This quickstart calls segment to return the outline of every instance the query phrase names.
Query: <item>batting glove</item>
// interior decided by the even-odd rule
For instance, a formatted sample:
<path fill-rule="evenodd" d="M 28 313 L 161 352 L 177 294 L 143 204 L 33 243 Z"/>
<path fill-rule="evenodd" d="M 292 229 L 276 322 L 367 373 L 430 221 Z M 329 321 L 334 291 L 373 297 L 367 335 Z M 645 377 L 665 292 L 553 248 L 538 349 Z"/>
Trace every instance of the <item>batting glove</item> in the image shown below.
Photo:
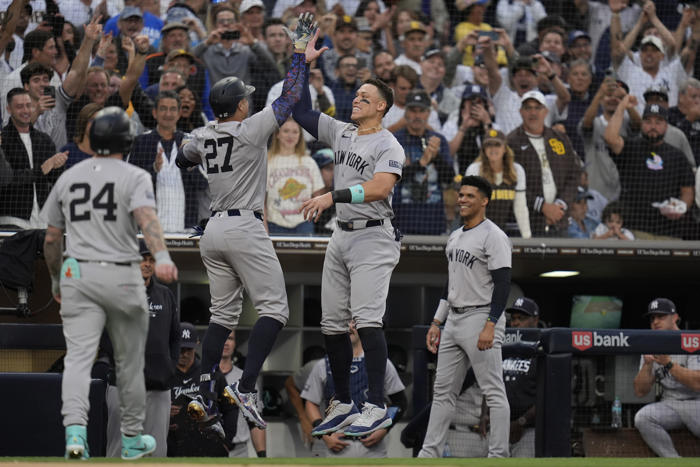
<path fill-rule="evenodd" d="M 318 26 L 317 22 L 314 21 L 314 15 L 308 12 L 300 14 L 294 33 L 285 27 L 285 31 L 292 41 L 297 52 L 304 52 L 308 43 L 313 37 Z"/>

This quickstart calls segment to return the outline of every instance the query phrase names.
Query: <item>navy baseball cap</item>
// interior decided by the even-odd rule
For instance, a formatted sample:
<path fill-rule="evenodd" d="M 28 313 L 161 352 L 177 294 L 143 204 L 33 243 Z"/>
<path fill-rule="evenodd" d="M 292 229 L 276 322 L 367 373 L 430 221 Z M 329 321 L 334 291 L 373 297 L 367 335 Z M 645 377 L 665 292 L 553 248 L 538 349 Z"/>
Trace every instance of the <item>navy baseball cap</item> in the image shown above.
<path fill-rule="evenodd" d="M 467 84 L 463 92 L 462 98 L 467 100 L 477 98 L 482 98 L 486 102 L 488 102 L 489 98 L 487 93 L 485 89 L 481 86 L 477 84 Z"/>
<path fill-rule="evenodd" d="M 672 301 L 666 298 L 656 298 L 650 302 L 648 306 L 648 310 L 643 316 L 660 315 L 667 315 L 677 313 L 675 305 Z"/>
<path fill-rule="evenodd" d="M 646 105 L 641 119 L 645 119 L 649 116 L 658 116 L 662 118 L 667 121 L 668 119 L 668 110 L 665 108 L 657 104 L 652 104 L 650 105 Z"/>
<path fill-rule="evenodd" d="M 585 199 L 585 200 L 594 199 L 594 198 L 586 188 L 579 186 L 577 188 L 577 192 L 575 198 L 575 202 L 578 202 Z"/>
<path fill-rule="evenodd" d="M 419 107 L 425 109 L 431 108 L 431 99 L 425 91 L 421 90 L 413 90 L 408 94 L 405 106 L 408 107 Z"/>
<path fill-rule="evenodd" d="M 659 85 L 655 85 L 646 89 L 643 95 L 645 101 L 649 99 L 649 97 L 654 96 L 661 96 L 667 103 L 669 99 L 668 94 L 668 90 L 665 86 Z"/>
<path fill-rule="evenodd" d="M 585 38 L 590 42 L 591 42 L 591 38 L 589 34 L 586 32 L 582 30 L 573 30 L 569 35 L 568 42 L 569 48 L 577 39 L 581 38 Z"/>
<path fill-rule="evenodd" d="M 180 322 L 180 348 L 196 348 L 197 344 L 197 332 L 193 324 L 186 322 Z"/>
<path fill-rule="evenodd" d="M 518 297 L 513 304 L 513 305 L 505 310 L 506 312 L 511 313 L 515 312 L 524 314 L 535 317 L 539 316 L 539 308 L 535 301 L 529 298 L 525 297 Z"/>
<path fill-rule="evenodd" d="M 438 57 L 440 57 L 444 62 L 445 60 L 445 54 L 439 49 L 430 49 L 425 52 L 422 57 L 422 61 L 427 60 L 437 56 Z"/>
<path fill-rule="evenodd" d="M 324 148 L 315 152 L 312 156 L 313 160 L 317 163 L 319 169 L 323 168 L 330 164 L 334 163 L 334 154 L 331 148 Z"/>

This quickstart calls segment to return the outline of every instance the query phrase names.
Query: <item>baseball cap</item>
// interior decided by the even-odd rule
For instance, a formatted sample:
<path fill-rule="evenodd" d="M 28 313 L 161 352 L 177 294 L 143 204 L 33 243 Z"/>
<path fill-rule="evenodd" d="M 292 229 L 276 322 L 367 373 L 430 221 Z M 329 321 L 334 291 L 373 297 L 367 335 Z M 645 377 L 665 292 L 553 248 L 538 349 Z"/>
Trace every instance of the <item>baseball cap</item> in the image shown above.
<path fill-rule="evenodd" d="M 581 30 L 573 30 L 569 35 L 568 42 L 568 46 L 571 47 L 571 46 L 574 42 L 580 38 L 586 38 L 590 43 L 591 39 L 591 38 L 589 34 L 585 31 Z"/>
<path fill-rule="evenodd" d="M 505 311 L 511 313 L 516 312 L 523 313 L 530 316 L 539 316 L 539 308 L 535 301 L 529 298 L 525 297 L 520 297 L 515 300 L 512 306 L 506 309 Z"/>
<path fill-rule="evenodd" d="M 409 33 L 412 32 L 418 31 L 419 32 L 426 33 L 425 27 L 422 22 L 413 20 L 409 24 L 409 28 L 405 31 L 404 36 Z"/>
<path fill-rule="evenodd" d="M 519 70 L 525 70 L 530 72 L 536 76 L 536 71 L 531 57 L 529 56 L 518 57 L 511 67 L 511 75 L 513 75 Z"/>
<path fill-rule="evenodd" d="M 591 195 L 589 191 L 584 187 L 578 186 L 577 188 L 577 192 L 575 196 L 575 202 L 578 202 L 585 199 L 585 200 L 594 199 L 593 195 Z"/>
<path fill-rule="evenodd" d="M 188 31 L 188 27 L 184 24 L 180 22 L 174 21 L 173 22 L 169 22 L 162 27 L 161 32 L 161 36 L 162 36 L 173 30 L 177 29 L 181 29 L 187 31 Z"/>
<path fill-rule="evenodd" d="M 121 11 L 119 16 L 120 20 L 124 20 L 129 18 L 132 17 L 136 17 L 143 18 L 143 14 L 139 7 L 133 6 L 127 6 Z"/>
<path fill-rule="evenodd" d="M 546 50 L 540 53 L 546 60 L 552 63 L 561 64 L 561 60 L 559 55 L 553 52 Z"/>
<path fill-rule="evenodd" d="M 643 120 L 649 116 L 654 116 L 654 115 L 662 117 L 664 120 L 668 120 L 668 113 L 667 109 L 657 104 L 653 104 L 649 105 L 646 105 L 642 116 Z"/>
<path fill-rule="evenodd" d="M 541 105 L 546 106 L 546 100 L 544 95 L 540 91 L 536 90 L 530 90 L 524 94 L 521 98 L 521 106 L 529 99 L 533 99 L 540 103 Z"/>
<path fill-rule="evenodd" d="M 488 95 L 485 89 L 481 86 L 477 84 L 468 84 L 465 88 L 462 95 L 462 99 L 466 99 L 467 100 L 477 98 L 481 98 L 485 101 L 488 101 L 489 99 Z"/>
<path fill-rule="evenodd" d="M 358 27 L 355 19 L 351 16 L 347 15 L 343 15 L 338 17 L 336 21 L 336 27 L 335 25 L 336 31 L 343 27 L 349 27 L 358 32 Z"/>
<path fill-rule="evenodd" d="M 675 305 L 672 301 L 666 298 L 656 298 L 650 302 L 648 306 L 648 310 L 643 316 L 657 315 L 655 314 L 665 315 L 677 313 Z"/>
<path fill-rule="evenodd" d="M 196 348 L 197 344 L 197 332 L 193 324 L 186 322 L 180 322 L 180 348 Z"/>
<path fill-rule="evenodd" d="M 439 49 L 430 49 L 425 52 L 422 57 L 422 61 L 427 60 L 437 56 L 443 59 L 444 62 L 445 58 L 445 54 Z"/>
<path fill-rule="evenodd" d="M 559 15 L 548 15 L 538 21 L 536 26 L 538 34 L 546 30 L 551 29 L 557 29 L 563 31 L 567 30 L 567 24 L 563 17 Z"/>
<path fill-rule="evenodd" d="M 490 141 L 497 141 L 505 146 L 506 144 L 506 135 L 502 131 L 494 129 L 490 129 L 485 134 L 482 141 L 482 145 L 484 145 Z"/>
<path fill-rule="evenodd" d="M 409 106 L 424 108 L 430 108 L 431 104 L 430 98 L 426 92 L 421 90 L 414 90 L 409 93 L 407 97 L 406 103 L 405 107 L 411 107 Z"/>
<path fill-rule="evenodd" d="M 647 44 L 651 44 L 655 46 L 658 50 L 665 54 L 665 48 L 661 39 L 655 36 L 651 35 L 648 35 L 643 38 L 641 42 L 641 46 L 643 46 Z"/>
<path fill-rule="evenodd" d="M 146 255 L 150 255 L 151 253 L 146 244 L 144 240 L 140 239 L 139 240 L 139 254 L 143 256 Z"/>
<path fill-rule="evenodd" d="M 315 152 L 312 156 L 313 160 L 317 163 L 319 169 L 323 168 L 330 164 L 334 163 L 334 154 L 332 149 L 328 148 L 324 148 Z"/>
<path fill-rule="evenodd" d="M 191 63 L 195 63 L 196 60 L 193 54 L 188 51 L 184 49 L 174 49 L 169 52 L 166 58 L 166 62 L 169 62 L 179 57 L 184 56 L 189 59 Z"/>
<path fill-rule="evenodd" d="M 653 85 L 646 90 L 643 95 L 643 96 L 646 101 L 650 97 L 654 95 L 660 96 L 668 103 L 668 90 L 665 86 L 659 85 Z"/>
<path fill-rule="evenodd" d="M 243 0 L 240 5 L 239 9 L 239 13 L 242 14 L 254 7 L 260 7 L 264 12 L 265 8 L 264 3 L 260 0 Z"/>

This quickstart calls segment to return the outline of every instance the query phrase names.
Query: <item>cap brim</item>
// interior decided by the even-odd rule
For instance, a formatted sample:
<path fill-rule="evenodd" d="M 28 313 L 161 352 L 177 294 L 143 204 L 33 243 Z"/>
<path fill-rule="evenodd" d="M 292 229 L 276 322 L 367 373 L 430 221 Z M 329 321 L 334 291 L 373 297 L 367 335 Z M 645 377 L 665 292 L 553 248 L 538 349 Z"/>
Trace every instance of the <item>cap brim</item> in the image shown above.
<path fill-rule="evenodd" d="M 180 348 L 183 349 L 181 348 L 193 349 L 197 347 L 197 344 L 195 343 L 181 343 Z"/>
<path fill-rule="evenodd" d="M 677 312 L 661 311 L 647 311 L 643 316 L 662 315 L 668 315 L 676 313 Z"/>
<path fill-rule="evenodd" d="M 529 316 L 537 316 L 531 312 L 530 311 L 523 308 L 515 307 L 510 307 L 505 310 L 505 312 L 510 313 L 516 312 L 525 314 Z"/>
<path fill-rule="evenodd" d="M 251 95 L 256 89 L 255 87 L 250 85 L 246 85 L 246 91 L 243 97 Z"/>

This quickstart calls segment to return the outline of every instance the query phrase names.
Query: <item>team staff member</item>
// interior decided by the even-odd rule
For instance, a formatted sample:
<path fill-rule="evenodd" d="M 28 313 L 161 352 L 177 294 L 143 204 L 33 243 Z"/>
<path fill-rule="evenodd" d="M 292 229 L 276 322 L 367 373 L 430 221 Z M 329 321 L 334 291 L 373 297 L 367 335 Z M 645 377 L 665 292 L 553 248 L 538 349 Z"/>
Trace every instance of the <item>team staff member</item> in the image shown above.
<path fill-rule="evenodd" d="M 516 161 L 523 167 L 526 177 L 526 194 L 529 205 L 530 225 L 533 236 L 559 236 L 566 232 L 567 220 L 566 213 L 575 196 L 580 178 L 581 164 L 567 136 L 545 125 L 545 120 L 548 113 L 547 102 L 541 92 L 535 90 L 522 94 L 520 112 L 523 123 L 508 135 L 507 142 L 514 152 Z"/>
<path fill-rule="evenodd" d="M 221 412 L 215 418 L 199 423 L 188 417 L 186 408 L 188 404 L 199 392 L 199 376 L 201 372 L 200 361 L 195 352 L 198 342 L 198 334 L 192 323 L 184 322 L 179 324 L 180 334 L 180 349 L 174 377 L 171 384 L 171 395 L 170 422 L 167 447 L 168 457 L 227 457 L 231 445 L 227 441 L 235 436 L 238 411 L 235 407 L 223 401 L 221 405 Z M 226 381 L 221 373 L 217 372 L 214 377 L 215 381 L 214 389 L 217 399 L 222 399 Z"/>
<path fill-rule="evenodd" d="M 335 204 L 338 221 L 325 255 L 321 286 L 322 314 L 321 326 L 336 391 L 335 398 L 325 419 L 311 433 L 316 436 L 327 434 L 343 429 L 346 436 L 363 436 L 392 425 L 384 402 L 384 381 L 387 357 L 387 346 L 382 327 L 390 276 L 400 257 L 400 233 L 392 227 L 390 219 L 394 216 L 391 206 L 393 189 L 400 177 L 405 160 L 404 150 L 390 132 L 381 126 L 382 119 L 393 103 L 392 90 L 382 80 L 370 79 L 361 85 L 352 104 L 351 123 L 342 122 L 312 110 L 306 72 L 301 102 L 294 108 L 294 119 L 312 135 L 330 146 L 335 155 L 334 182 L 336 190 L 306 201 L 301 207 L 305 219 L 317 222 L 324 211 Z M 350 373 L 353 352 L 347 326 L 351 318 L 355 321 L 366 356 L 368 380 L 368 400 L 363 406 L 361 416 L 350 396 Z M 325 48 L 312 55 L 307 54 L 307 62 L 317 58 Z"/>
<path fill-rule="evenodd" d="M 237 426 L 234 437 L 232 439 L 233 446 L 229 452 L 228 457 L 248 457 L 248 440 L 251 439 L 255 450 L 258 457 L 266 457 L 266 432 L 245 419 L 239 412 L 236 418 Z M 235 332 L 231 332 L 225 343 L 219 367 L 226 380 L 226 384 L 230 385 L 239 380 L 244 370 L 233 364 L 233 359 L 236 346 L 236 341 Z M 260 377 L 256 383 L 256 390 L 260 393 L 262 389 Z M 260 398 L 258 401 L 258 412 L 262 411 L 263 407 L 263 403 Z"/>
<path fill-rule="evenodd" d="M 378 429 L 366 437 L 361 438 L 345 436 L 340 430 L 321 437 L 322 442 L 315 442 L 312 447 L 313 452 L 316 456 L 325 457 L 349 457 L 368 458 L 387 457 L 387 447 L 385 439 L 389 429 Z M 314 366 L 305 383 L 301 396 L 305 401 L 305 409 L 308 416 L 316 425 L 322 422 L 321 412 L 327 407 L 335 392 L 328 357 L 316 361 Z M 353 320 L 349 326 L 349 334 L 353 349 L 353 369 L 350 376 L 351 386 L 351 397 L 356 406 L 362 405 L 367 399 L 367 363 L 359 336 Z M 392 362 L 387 359 L 385 378 L 383 384 L 385 392 L 391 402 L 391 406 L 397 408 L 397 416 L 393 419 L 397 422 L 405 411 L 407 405 L 404 386 Z"/>
<path fill-rule="evenodd" d="M 662 386 L 661 401 L 645 405 L 635 416 L 635 426 L 644 440 L 659 457 L 679 457 L 668 431 L 685 427 L 697 437 L 700 437 L 700 366 L 700 355 L 642 355 L 640 362 L 640 369 L 634 380 L 634 389 L 636 397 L 643 397 L 648 394 L 656 382 Z M 650 302 L 645 316 L 649 317 L 651 329 L 657 331 L 673 330 L 678 331 L 679 317 L 673 302 L 665 298 L 656 298 Z"/>
<path fill-rule="evenodd" d="M 155 259 L 142 240 L 139 244 L 142 260 L 140 264 L 141 273 L 146 287 L 149 315 L 148 334 L 146 344 L 145 375 L 146 393 L 146 415 L 144 423 L 144 431 L 152 434 L 156 440 L 156 449 L 153 454 L 154 457 L 167 457 L 167 439 L 171 401 L 170 386 L 174 373 L 175 363 L 179 358 L 180 335 L 180 319 L 175 297 L 169 288 L 159 283 L 154 276 Z M 108 412 L 106 457 L 119 457 L 121 446 L 119 424 L 119 396 L 113 372 L 111 372 L 106 399 Z M 113 366 L 114 362 L 112 345 L 107 336 L 103 335 L 106 341 L 105 346 Z"/>
<path fill-rule="evenodd" d="M 146 408 L 146 393 L 144 381 L 145 348 L 149 318 L 145 287 L 138 265 L 140 258 L 136 233 L 140 226 L 146 244 L 156 260 L 155 273 L 162 281 L 169 282 L 177 279 L 177 269 L 171 260 L 165 245 L 162 229 L 156 215 L 153 187 L 147 172 L 123 161 L 123 156 L 128 153 L 134 137 L 128 115 L 121 108 L 109 107 L 97 112 L 90 129 L 90 147 L 97 156 L 79 163 L 59 177 L 41 212 L 48 224 L 44 246 L 44 253 L 52 281 L 52 295 L 61 305 L 61 314 L 67 350 L 62 385 L 62 412 L 66 438 L 66 457 L 73 459 L 89 459 L 87 439 L 90 373 L 102 332 L 105 326 L 113 344 L 121 409 L 122 459 L 135 459 L 153 453 L 157 442 L 151 435 L 142 434 Z M 64 229 L 67 235 L 66 260 L 62 262 Z"/>
<path fill-rule="evenodd" d="M 270 352 L 278 334 L 287 321 L 289 313 L 284 279 L 279 261 L 263 224 L 263 216 L 267 171 L 267 142 L 272 133 L 287 120 L 302 91 L 302 74 L 306 68 L 306 58 L 317 54 L 311 40 L 317 30 L 311 14 L 301 16 L 295 32 L 295 53 L 280 97 L 255 115 L 248 117 L 249 103 L 247 97 L 256 89 L 233 77 L 225 78 L 214 85 L 209 98 L 218 120 L 193 132 L 193 138 L 182 147 L 177 157 L 177 164 L 181 169 L 205 163 L 212 201 L 210 206 L 212 214 L 200 242 L 200 249 L 210 282 L 211 306 L 211 320 L 202 346 L 202 371 L 199 396 L 189 405 L 190 413 L 200 421 L 216 416 L 217 407 L 207 394 L 211 392 L 210 383 L 220 360 L 224 344 L 232 329 L 236 327 L 242 308 L 242 294 L 244 287 L 260 317 L 251 331 L 249 351 L 241 379 L 226 390 L 230 401 L 236 403 L 244 416 L 263 429 L 267 426 L 257 409 L 257 395 L 255 385 L 261 366 Z"/>
<path fill-rule="evenodd" d="M 503 380 L 501 349 L 505 327 L 505 317 L 503 313 L 510 287 L 511 267 L 511 243 L 503 231 L 484 216 L 492 191 L 491 184 L 480 176 L 466 176 L 462 180 L 457 202 L 465 225 L 453 232 L 445 245 L 448 264 L 448 281 L 445 298 L 441 299 L 426 338 L 428 349 L 435 354 L 439 349 L 433 399 L 426 437 L 418 457 L 441 457 L 449 424 L 444 421 L 452 418 L 455 402 L 469 366 L 473 368 L 476 380 L 486 398 L 490 410 L 489 457 L 509 457 L 509 422 L 510 412 Z M 445 327 L 442 337 L 439 326 L 444 323 Z"/>

